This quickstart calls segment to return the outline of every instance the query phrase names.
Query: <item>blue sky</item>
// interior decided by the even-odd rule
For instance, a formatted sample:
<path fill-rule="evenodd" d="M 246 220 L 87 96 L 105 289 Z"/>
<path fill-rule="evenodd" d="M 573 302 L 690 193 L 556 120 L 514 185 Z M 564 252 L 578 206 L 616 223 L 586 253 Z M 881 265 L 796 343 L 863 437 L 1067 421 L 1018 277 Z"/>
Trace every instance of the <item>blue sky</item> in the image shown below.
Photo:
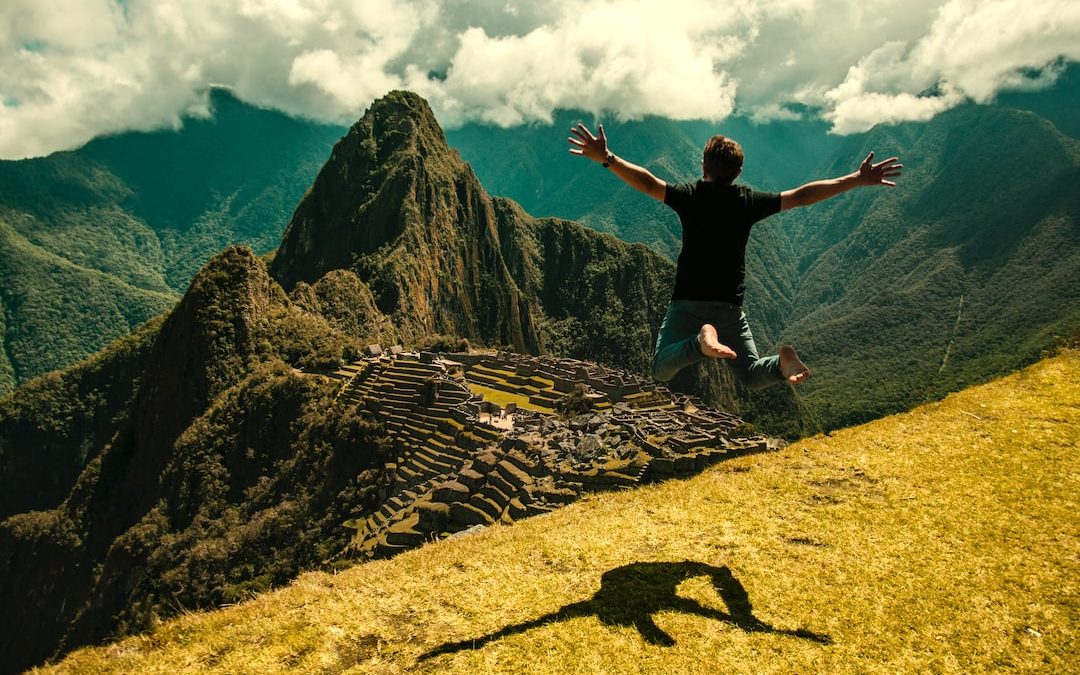
<path fill-rule="evenodd" d="M 444 126 L 473 120 L 505 125 L 547 122 L 558 108 L 590 110 L 625 119 L 646 115 L 719 120 L 736 113 L 762 120 L 797 117 L 790 104 L 805 105 L 829 121 L 837 134 L 861 131 L 876 123 L 926 118 L 965 101 L 990 101 L 1000 90 L 1050 85 L 1065 62 L 1080 60 L 1080 3 L 1075 0 L 716 0 L 629 1 L 595 0 L 532 2 L 512 0 L 189 0 L 4 0 L 0 18 L 0 158 L 20 158 L 75 147 L 102 133 L 176 125 L 184 114 L 206 112 L 208 86 L 222 84 L 250 103 L 324 121 L 350 123 L 375 99 L 395 87 L 411 89 L 428 98 Z"/>

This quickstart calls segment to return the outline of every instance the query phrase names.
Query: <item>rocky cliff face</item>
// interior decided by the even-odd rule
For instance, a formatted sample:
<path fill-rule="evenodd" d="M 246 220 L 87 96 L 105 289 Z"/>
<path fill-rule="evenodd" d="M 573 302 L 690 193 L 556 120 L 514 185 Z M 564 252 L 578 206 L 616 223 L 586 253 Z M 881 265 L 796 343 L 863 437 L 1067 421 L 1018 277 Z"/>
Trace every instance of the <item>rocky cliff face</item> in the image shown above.
<path fill-rule="evenodd" d="M 541 342 L 531 321 L 530 309 L 502 260 L 499 238 L 491 203 L 470 168 L 452 151 L 426 103 L 414 94 L 397 91 L 376 102 L 335 148 L 290 222 L 270 272 L 289 291 L 300 282 L 314 283 L 333 270 L 350 269 L 371 289 L 378 307 L 408 337 L 447 333 L 511 346 L 518 350 L 538 351 Z"/>

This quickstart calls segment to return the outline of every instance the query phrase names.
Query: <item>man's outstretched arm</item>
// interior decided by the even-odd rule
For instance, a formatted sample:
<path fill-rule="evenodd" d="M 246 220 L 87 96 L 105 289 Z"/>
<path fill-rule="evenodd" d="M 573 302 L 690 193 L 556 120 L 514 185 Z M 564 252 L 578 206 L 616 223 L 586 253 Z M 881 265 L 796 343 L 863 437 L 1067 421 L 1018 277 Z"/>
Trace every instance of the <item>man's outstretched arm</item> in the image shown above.
<path fill-rule="evenodd" d="M 602 124 L 598 129 L 599 136 L 594 136 L 584 124 L 580 123 L 570 131 L 573 135 L 567 139 L 574 147 L 570 148 L 570 153 L 582 156 L 602 164 L 606 164 L 612 172 L 631 187 L 660 201 L 665 200 L 666 184 L 645 168 L 626 161 L 616 156 L 608 150 L 606 137 Z"/>
<path fill-rule="evenodd" d="M 856 172 L 834 179 L 811 182 L 794 189 L 781 192 L 781 210 L 810 205 L 837 195 L 857 187 L 879 185 L 894 187 L 896 183 L 889 179 L 900 176 L 903 165 L 898 163 L 898 158 L 894 157 L 875 164 L 872 161 L 874 152 L 870 152 Z"/>

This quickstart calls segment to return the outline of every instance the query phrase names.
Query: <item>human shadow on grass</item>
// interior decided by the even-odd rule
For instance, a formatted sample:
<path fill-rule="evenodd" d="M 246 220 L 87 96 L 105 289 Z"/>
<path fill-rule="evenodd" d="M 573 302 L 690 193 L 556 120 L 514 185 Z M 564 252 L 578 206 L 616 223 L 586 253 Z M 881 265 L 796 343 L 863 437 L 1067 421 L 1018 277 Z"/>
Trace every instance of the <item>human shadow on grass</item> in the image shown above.
<path fill-rule="evenodd" d="M 665 610 L 683 612 L 730 623 L 743 631 L 782 634 L 809 640 L 822 644 L 832 644 L 829 636 L 802 629 L 795 630 L 777 629 L 755 617 L 747 591 L 726 566 L 718 567 L 697 562 L 668 562 L 633 563 L 607 571 L 601 576 L 601 587 L 591 599 L 570 604 L 530 621 L 510 626 L 481 637 L 444 644 L 421 655 L 420 660 L 481 647 L 493 641 L 550 623 L 579 617 L 594 616 L 608 626 L 634 626 L 645 641 L 653 645 L 672 646 L 676 641 L 655 623 L 652 615 Z M 708 576 L 729 611 L 723 612 L 677 594 L 677 588 L 683 581 L 700 576 Z"/>

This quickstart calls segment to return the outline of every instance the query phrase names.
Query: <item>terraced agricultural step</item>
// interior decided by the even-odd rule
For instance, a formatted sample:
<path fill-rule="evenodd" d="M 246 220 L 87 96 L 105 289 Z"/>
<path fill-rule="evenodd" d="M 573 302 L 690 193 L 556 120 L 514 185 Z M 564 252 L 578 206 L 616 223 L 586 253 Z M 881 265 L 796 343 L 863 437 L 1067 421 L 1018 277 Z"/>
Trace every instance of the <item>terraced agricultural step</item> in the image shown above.
<path fill-rule="evenodd" d="M 426 480 L 442 474 L 440 470 L 432 467 L 420 460 L 414 455 L 410 455 L 405 461 L 404 466 L 409 468 L 418 474 L 420 480 Z"/>
<path fill-rule="evenodd" d="M 395 363 L 395 368 L 402 370 L 420 374 L 433 375 L 441 375 L 444 371 L 441 365 L 434 364 L 427 364 L 416 361 L 400 361 Z"/>
<path fill-rule="evenodd" d="M 443 437 L 433 434 L 425 439 L 422 446 L 428 449 L 435 450 L 441 453 L 445 453 L 446 449 L 449 447 Z"/>
<path fill-rule="evenodd" d="M 419 513 L 413 512 L 409 517 L 395 524 L 385 532 L 384 536 L 387 544 L 394 546 L 412 547 L 421 544 L 425 539 L 426 535 L 416 529 L 419 524 Z"/>
<path fill-rule="evenodd" d="M 489 482 L 483 486 L 479 492 L 480 495 L 490 500 L 500 507 L 501 511 L 509 502 L 513 493 L 505 493 Z"/>
<path fill-rule="evenodd" d="M 457 469 L 454 465 L 433 457 L 423 450 L 416 450 L 411 456 L 430 468 L 434 473 L 451 473 Z"/>
<path fill-rule="evenodd" d="M 519 520 L 528 516 L 529 515 L 529 511 L 519 499 L 513 498 L 507 504 L 506 512 L 513 520 Z"/>
<path fill-rule="evenodd" d="M 388 370 L 382 374 L 382 380 L 393 383 L 403 389 L 419 390 L 423 386 L 432 378 L 427 375 L 420 375 L 398 370 Z"/>
<path fill-rule="evenodd" d="M 451 445 L 440 448 L 440 452 L 448 458 L 453 460 L 458 465 L 467 461 L 473 457 L 473 453 L 466 449 L 455 445 Z"/>
<path fill-rule="evenodd" d="M 517 375 L 512 365 L 510 368 L 499 368 L 482 364 L 476 364 L 466 372 L 466 376 L 472 373 L 478 372 L 491 375 L 495 375 L 503 379 Z"/>
<path fill-rule="evenodd" d="M 434 460 L 449 466 L 455 471 L 457 471 L 461 462 L 461 458 L 456 454 L 448 453 L 443 449 L 437 449 L 433 447 L 426 446 L 422 446 L 421 450 Z"/>
<path fill-rule="evenodd" d="M 480 524 L 490 524 L 495 520 L 486 512 L 469 503 L 463 502 L 454 502 L 450 507 L 449 515 L 451 522 L 454 522 L 469 526 Z"/>
<path fill-rule="evenodd" d="M 397 472 L 401 474 L 406 482 L 415 482 L 421 480 L 425 477 L 419 472 L 413 468 L 403 463 L 398 466 Z"/>
<path fill-rule="evenodd" d="M 533 482 L 531 476 L 509 461 L 504 459 L 497 463 L 495 469 L 506 481 L 512 485 L 525 485 Z"/>
<path fill-rule="evenodd" d="M 413 415 L 409 420 L 407 427 L 417 430 L 415 431 L 420 435 L 425 436 L 433 434 L 437 431 L 438 427 L 437 423 L 429 421 L 417 415 Z"/>
<path fill-rule="evenodd" d="M 502 493 L 511 498 L 521 498 L 530 499 L 529 494 L 523 485 L 515 484 L 509 481 L 498 471 L 493 471 L 486 476 L 488 484 L 499 490 Z"/>
<path fill-rule="evenodd" d="M 466 379 L 473 383 L 490 387 L 506 391 L 510 391 L 509 386 L 502 378 L 482 373 L 471 372 L 466 375 Z"/>
<path fill-rule="evenodd" d="M 470 497 L 469 503 L 489 516 L 493 522 L 499 519 L 504 509 L 493 500 L 481 494 L 475 494 Z"/>

